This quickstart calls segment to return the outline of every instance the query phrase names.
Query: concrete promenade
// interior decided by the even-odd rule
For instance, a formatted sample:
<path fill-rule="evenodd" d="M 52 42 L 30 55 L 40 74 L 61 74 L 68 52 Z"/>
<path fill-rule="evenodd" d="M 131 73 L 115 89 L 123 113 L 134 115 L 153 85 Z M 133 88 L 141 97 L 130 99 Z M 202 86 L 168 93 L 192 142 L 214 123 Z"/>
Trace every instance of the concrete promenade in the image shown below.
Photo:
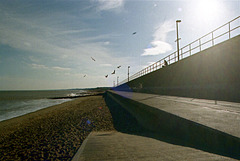
<path fill-rule="evenodd" d="M 113 160 L 120 161 L 174 161 L 178 160 L 191 161 L 205 161 L 209 160 L 222 161 L 229 161 L 234 159 L 214 154 L 206 152 L 196 149 L 174 144 L 169 143 L 148 137 L 141 136 L 128 134 L 114 131 L 109 132 L 92 132 L 85 141 L 73 160 L 74 161 L 115 161 Z"/>
<path fill-rule="evenodd" d="M 110 99 L 115 101 L 119 104 L 135 117 L 142 126 L 147 129 L 144 133 L 125 133 L 116 131 L 106 132 L 92 132 L 84 142 L 72 160 L 145 160 L 219 160 L 229 160 L 240 159 L 240 103 L 226 102 L 222 101 L 208 100 L 189 98 L 139 93 L 114 91 L 109 91 L 108 94 Z"/>
<path fill-rule="evenodd" d="M 116 91 L 115 93 L 123 97 L 128 98 L 142 104 L 144 104 L 166 112 L 186 119 L 206 126 L 226 133 L 236 137 L 240 138 L 240 103 L 221 101 L 209 100 L 203 99 L 189 98 L 172 96 L 168 96 L 149 94 L 132 92 L 128 92 Z"/>

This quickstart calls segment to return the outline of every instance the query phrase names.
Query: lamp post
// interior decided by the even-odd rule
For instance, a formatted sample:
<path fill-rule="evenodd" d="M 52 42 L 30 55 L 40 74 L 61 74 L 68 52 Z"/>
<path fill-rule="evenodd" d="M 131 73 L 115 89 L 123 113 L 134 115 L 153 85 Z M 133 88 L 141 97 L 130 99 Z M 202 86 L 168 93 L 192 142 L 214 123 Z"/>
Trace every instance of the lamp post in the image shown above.
<path fill-rule="evenodd" d="M 119 76 L 117 76 L 117 87 L 119 84 Z"/>
<path fill-rule="evenodd" d="M 178 34 L 178 23 L 182 22 L 180 21 L 182 20 L 176 20 L 176 24 L 177 36 L 177 41 L 176 39 L 177 43 L 177 48 L 178 60 L 179 62 L 179 39 L 180 41 Z"/>
<path fill-rule="evenodd" d="M 128 66 L 128 83 L 129 81 L 129 72 L 130 66 Z"/>

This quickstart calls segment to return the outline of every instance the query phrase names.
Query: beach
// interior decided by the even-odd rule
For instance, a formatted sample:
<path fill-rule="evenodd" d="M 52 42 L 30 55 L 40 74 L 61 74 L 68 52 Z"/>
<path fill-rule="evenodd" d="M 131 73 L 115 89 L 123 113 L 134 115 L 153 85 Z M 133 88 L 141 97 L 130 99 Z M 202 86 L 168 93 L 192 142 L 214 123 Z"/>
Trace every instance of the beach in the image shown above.
<path fill-rule="evenodd" d="M 8 120 L 0 122 L 0 160 L 71 160 L 82 143 L 91 131 L 110 131 L 114 130 L 113 119 L 108 107 L 105 102 L 103 97 L 99 95 L 100 96 L 90 96 L 77 98 L 71 101 L 65 102 L 61 104 L 49 107 L 41 110 Z"/>

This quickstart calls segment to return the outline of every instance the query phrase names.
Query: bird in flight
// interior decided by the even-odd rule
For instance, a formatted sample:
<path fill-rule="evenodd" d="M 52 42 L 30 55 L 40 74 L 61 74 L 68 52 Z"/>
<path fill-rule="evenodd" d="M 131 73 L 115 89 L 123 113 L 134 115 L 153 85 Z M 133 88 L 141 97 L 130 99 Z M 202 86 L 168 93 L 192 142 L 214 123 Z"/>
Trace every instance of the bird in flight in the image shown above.
<path fill-rule="evenodd" d="M 110 74 L 115 74 L 115 69 L 114 71 Z"/>
<path fill-rule="evenodd" d="M 90 58 L 94 61 L 97 61 L 92 57 Z"/>
<path fill-rule="evenodd" d="M 116 68 L 120 68 L 122 66 L 120 65 Z"/>
<path fill-rule="evenodd" d="M 138 32 L 133 32 L 132 35 L 134 35 Z"/>
<path fill-rule="evenodd" d="M 83 76 L 86 77 L 86 75 Z"/>

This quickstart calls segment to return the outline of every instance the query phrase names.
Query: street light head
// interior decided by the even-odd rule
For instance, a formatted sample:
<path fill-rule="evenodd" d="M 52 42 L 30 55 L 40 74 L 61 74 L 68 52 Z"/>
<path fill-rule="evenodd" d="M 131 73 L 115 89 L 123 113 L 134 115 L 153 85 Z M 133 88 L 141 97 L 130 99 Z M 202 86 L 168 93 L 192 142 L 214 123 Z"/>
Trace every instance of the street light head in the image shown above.
<path fill-rule="evenodd" d="M 182 21 L 180 20 L 175 21 L 178 23 L 179 23 Z"/>

